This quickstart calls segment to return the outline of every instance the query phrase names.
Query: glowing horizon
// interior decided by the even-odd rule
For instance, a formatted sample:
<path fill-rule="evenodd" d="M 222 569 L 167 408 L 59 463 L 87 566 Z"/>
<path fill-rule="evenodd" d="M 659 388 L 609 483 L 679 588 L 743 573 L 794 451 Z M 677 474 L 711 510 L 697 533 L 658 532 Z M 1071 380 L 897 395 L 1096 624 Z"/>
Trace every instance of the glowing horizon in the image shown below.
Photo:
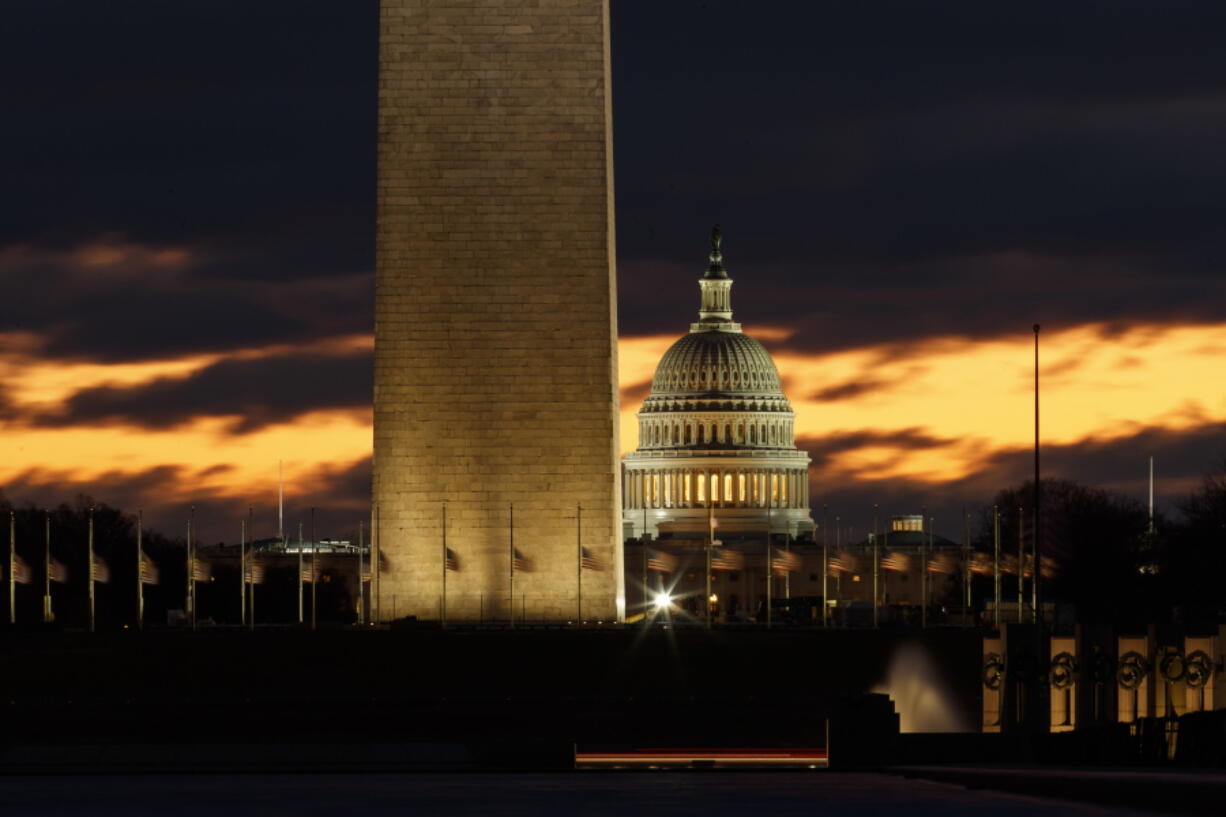
<path fill-rule="evenodd" d="M 117 421 L 61 427 L 29 423 L 28 417 L 54 411 L 80 390 L 99 387 L 134 388 L 167 378 L 184 379 L 219 361 L 270 357 L 285 353 L 364 354 L 371 348 L 371 335 L 344 335 L 296 347 L 287 344 L 139 362 L 59 362 L 40 359 L 34 339 L 12 344 L 0 360 L 10 406 L 0 484 L 82 483 L 171 466 L 181 477 L 156 487 L 161 500 L 188 501 L 194 492 L 234 499 L 268 495 L 276 479 L 277 461 L 283 461 L 287 481 L 308 485 L 322 474 L 360 465 L 371 453 L 371 411 L 363 407 L 304 411 L 286 420 L 236 432 L 238 417 L 185 415 L 182 423 L 147 429 Z M 768 340 L 796 416 L 797 437 L 807 440 L 863 435 L 863 441 L 833 452 L 815 479 L 814 491 L 834 483 L 867 485 L 895 478 L 935 485 L 973 475 L 1000 453 L 1028 448 L 1032 440 L 1031 337 L 975 339 L 939 336 L 904 345 L 889 343 L 825 353 L 804 353 L 787 347 L 788 329 L 750 327 L 747 334 Z M 1145 323 L 1123 331 L 1097 323 L 1045 332 L 1042 338 L 1044 445 L 1117 442 L 1152 428 L 1175 433 L 1226 420 L 1226 398 L 1216 379 L 1226 342 L 1226 325 L 1176 326 Z M 633 450 L 638 441 L 635 414 L 658 360 L 679 335 L 624 337 L 618 345 L 621 389 L 636 396 L 620 410 L 621 451 Z"/>

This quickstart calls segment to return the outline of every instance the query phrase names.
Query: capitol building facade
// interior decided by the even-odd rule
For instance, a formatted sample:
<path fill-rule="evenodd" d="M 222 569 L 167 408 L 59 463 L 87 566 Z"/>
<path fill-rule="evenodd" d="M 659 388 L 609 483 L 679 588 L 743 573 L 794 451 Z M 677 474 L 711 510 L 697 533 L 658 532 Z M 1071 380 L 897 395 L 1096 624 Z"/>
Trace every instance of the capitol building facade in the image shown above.
<path fill-rule="evenodd" d="M 770 355 L 760 343 L 742 332 L 741 325 L 733 321 L 730 294 L 732 281 L 722 264 L 721 237 L 717 227 L 713 232 L 709 268 L 700 280 L 701 296 L 699 320 L 691 324 L 689 333 L 673 344 L 658 363 L 649 393 L 638 414 L 639 445 L 623 458 L 623 521 L 625 538 L 669 536 L 679 538 L 706 537 L 713 527 L 717 538 L 761 538 L 768 532 L 795 537 L 813 534 L 814 526 L 809 509 L 808 454 L 794 446 L 794 415 Z"/>

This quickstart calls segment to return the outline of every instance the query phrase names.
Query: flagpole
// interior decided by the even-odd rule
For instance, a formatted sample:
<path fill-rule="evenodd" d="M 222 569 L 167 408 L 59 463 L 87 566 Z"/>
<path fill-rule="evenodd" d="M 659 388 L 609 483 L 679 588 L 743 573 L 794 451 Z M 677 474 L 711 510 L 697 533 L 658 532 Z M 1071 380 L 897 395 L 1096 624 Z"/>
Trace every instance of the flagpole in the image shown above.
<path fill-rule="evenodd" d="M 255 607 L 254 592 L 255 582 L 251 581 L 248 588 L 247 576 L 245 564 L 242 578 L 244 613 L 244 621 L 250 620 L 249 629 L 254 629 L 254 611 Z M 247 534 L 253 537 L 254 529 L 254 513 L 253 508 L 249 506 Z M 251 577 L 254 581 L 255 565 L 255 556 L 254 551 L 248 562 L 252 575 Z M 250 602 L 248 607 L 248 595 L 250 595 Z"/>
<path fill-rule="evenodd" d="M 920 576 L 921 586 L 921 629 L 925 629 L 927 625 L 928 581 L 927 565 L 928 561 L 928 540 L 925 525 L 929 523 L 926 513 L 926 509 L 922 509 L 921 520 L 921 566 Z"/>
<path fill-rule="evenodd" d="M 89 614 L 88 618 L 89 632 L 95 632 L 95 599 L 94 576 L 94 524 L 93 507 L 89 508 L 88 523 L 87 547 L 88 557 L 88 594 Z"/>
<path fill-rule="evenodd" d="M 45 560 L 44 583 L 44 622 L 49 623 L 54 620 L 51 592 L 51 532 L 50 514 L 48 510 L 45 514 Z"/>
<path fill-rule="evenodd" d="M 1000 555 L 1000 533 L 999 510 L 998 506 L 993 505 L 993 532 L 994 554 L 994 609 L 993 620 L 995 629 L 999 634 L 1000 626 L 1000 608 L 1001 586 Z"/>
<path fill-rule="evenodd" d="M 970 616 L 972 603 L 971 588 L 972 575 L 971 570 L 972 553 L 969 530 L 969 514 L 963 505 L 963 521 L 964 525 L 963 538 L 964 566 L 964 599 L 963 612 L 968 621 Z"/>
<path fill-rule="evenodd" d="M 581 516 L 582 511 L 581 503 L 577 505 L 576 525 L 577 549 L 577 599 L 576 622 L 577 626 L 582 626 L 582 580 L 583 558 Z"/>
<path fill-rule="evenodd" d="M 712 554 L 715 527 L 714 522 L 714 507 L 708 505 L 708 531 L 706 551 L 705 595 L 706 615 L 706 625 L 709 630 L 712 625 L 711 592 Z"/>
<path fill-rule="evenodd" d="M 1024 510 L 1022 506 L 1018 506 L 1018 598 L 1017 621 L 1019 624 L 1023 623 L 1024 585 L 1024 565 L 1025 557 L 1023 524 L 1024 526 Z"/>
<path fill-rule="evenodd" d="M 317 563 L 318 542 L 315 524 L 315 508 L 311 506 L 310 513 L 310 531 L 312 535 L 312 549 L 311 570 L 312 574 L 311 591 L 311 629 L 313 632 L 316 628 L 317 617 L 316 613 L 317 603 L 317 588 L 319 577 Z"/>
<path fill-rule="evenodd" d="M 514 612 L 514 590 L 515 568 L 514 533 L 513 510 L 513 503 L 509 503 L 509 525 L 508 530 L 509 540 L 509 625 L 512 630 L 515 625 Z"/>
<path fill-rule="evenodd" d="M 297 557 L 298 569 L 297 573 L 298 579 L 298 599 L 297 622 L 301 626 L 304 622 L 304 602 L 303 571 L 304 567 L 303 552 L 304 543 L 303 538 L 303 526 L 301 521 L 298 522 L 298 542 Z"/>
<path fill-rule="evenodd" d="M 836 531 L 836 553 L 840 554 L 839 558 L 841 558 L 841 515 L 836 515 L 835 525 Z M 835 586 L 836 606 L 841 603 L 841 583 L 842 569 L 837 573 Z"/>
<path fill-rule="evenodd" d="M 239 573 L 240 583 L 240 625 L 245 625 L 247 613 L 246 604 L 246 593 L 247 589 L 246 578 L 246 549 L 247 527 L 247 519 L 243 518 L 241 522 L 240 547 L 240 569 Z"/>
<path fill-rule="evenodd" d="M 10 510 L 10 543 L 8 565 L 8 577 L 9 613 L 10 625 L 15 624 L 15 613 L 16 609 L 15 598 L 15 511 Z"/>
<path fill-rule="evenodd" d="M 363 557 L 362 553 L 365 546 L 364 541 L 364 520 L 359 520 L 359 540 L 357 552 L 357 586 L 358 592 L 357 621 L 358 625 L 364 625 L 367 612 L 367 607 L 364 582 L 363 577 Z"/>
<path fill-rule="evenodd" d="M 885 549 L 888 553 L 888 538 L 890 531 L 890 525 L 888 521 L 884 527 L 883 532 L 883 538 Z M 884 591 L 883 595 L 888 595 L 888 575 L 882 575 L 881 580 L 882 588 Z"/>
<path fill-rule="evenodd" d="M 185 597 L 184 602 L 184 618 L 185 624 L 190 624 L 191 614 L 191 595 L 193 568 L 193 562 L 191 548 L 192 526 L 192 518 L 190 513 L 186 528 L 185 549 L 185 560 L 186 578 L 184 588 Z"/>
<path fill-rule="evenodd" d="M 137 627 L 138 631 L 143 630 L 143 583 L 142 579 L 143 559 L 142 537 L 143 533 L 143 509 L 138 509 L 136 545 L 136 598 Z"/>
<path fill-rule="evenodd" d="M 769 630 L 772 625 L 772 583 L 773 573 L 772 544 L 773 523 L 772 514 L 773 495 L 772 490 L 773 474 L 766 476 L 767 510 L 766 565 L 766 625 Z"/>
<path fill-rule="evenodd" d="M 784 577 L 784 597 L 788 604 L 789 616 L 791 611 L 790 602 L 790 588 L 791 562 L 790 558 L 791 534 L 791 528 L 790 523 L 785 518 L 785 545 L 784 549 L 785 555 L 785 562 L 788 568 Z"/>
<path fill-rule="evenodd" d="M 873 530 L 873 551 L 873 628 L 879 628 L 879 583 L 880 549 L 879 538 L 880 534 L 879 527 L 878 504 L 874 503 Z"/>
<path fill-rule="evenodd" d="M 380 522 L 379 504 L 374 504 L 373 509 L 373 521 L 371 555 L 371 569 L 372 575 L 370 592 L 371 598 L 371 624 L 377 623 L 381 615 L 380 578 L 379 572 Z"/>
<path fill-rule="evenodd" d="M 1036 322 L 1033 326 L 1034 338 L 1034 444 L 1033 511 L 1033 549 L 1035 561 L 1035 570 L 1032 580 L 1032 593 L 1034 601 L 1034 619 L 1037 625 L 1042 622 L 1040 611 L 1040 586 L 1039 567 L 1041 563 L 1040 468 L 1040 412 L 1039 343 L 1040 325 Z M 1036 627 L 1036 638 L 1041 639 L 1040 629 Z"/>
<path fill-rule="evenodd" d="M 822 623 L 824 628 L 829 627 L 828 583 L 829 561 L 828 536 L 828 506 L 823 505 L 822 534 L 822 559 L 823 563 L 822 576 Z"/>
<path fill-rule="evenodd" d="M 644 497 L 643 518 L 643 529 L 640 541 L 641 546 L 642 564 L 642 591 L 643 619 L 644 626 L 647 626 L 648 619 L 647 610 L 649 609 L 648 590 L 648 566 L 647 531 L 647 513 L 646 500 Z"/>
<path fill-rule="evenodd" d="M 277 535 L 284 545 L 283 519 L 284 494 L 283 471 L 282 461 L 278 460 L 278 528 Z"/>
<path fill-rule="evenodd" d="M 447 539 L 447 502 L 443 500 L 441 519 L 442 543 L 442 591 L 440 611 L 440 627 L 446 629 L 446 607 L 447 585 L 448 558 Z"/>
<path fill-rule="evenodd" d="M 196 610 L 195 565 L 196 559 L 193 535 L 194 531 L 194 504 L 190 510 L 188 530 L 188 602 L 190 623 L 192 630 L 196 630 Z"/>

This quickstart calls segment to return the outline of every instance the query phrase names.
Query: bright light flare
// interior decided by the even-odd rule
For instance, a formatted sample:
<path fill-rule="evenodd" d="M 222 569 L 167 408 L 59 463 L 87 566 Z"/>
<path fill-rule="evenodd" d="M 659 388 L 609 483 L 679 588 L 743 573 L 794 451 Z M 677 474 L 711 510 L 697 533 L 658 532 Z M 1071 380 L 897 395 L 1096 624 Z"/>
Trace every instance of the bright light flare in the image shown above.
<path fill-rule="evenodd" d="M 659 592 L 654 595 L 653 602 L 654 606 L 659 610 L 663 610 L 668 608 L 672 605 L 673 599 L 669 593 L 665 592 Z"/>

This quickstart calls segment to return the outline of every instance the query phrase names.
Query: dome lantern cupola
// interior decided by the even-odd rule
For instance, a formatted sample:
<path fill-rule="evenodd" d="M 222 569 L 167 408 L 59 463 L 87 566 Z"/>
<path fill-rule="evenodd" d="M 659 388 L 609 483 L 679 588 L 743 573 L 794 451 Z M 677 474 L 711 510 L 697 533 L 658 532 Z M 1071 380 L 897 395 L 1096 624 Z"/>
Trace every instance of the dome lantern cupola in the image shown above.
<path fill-rule="evenodd" d="M 719 331 L 730 332 L 741 332 L 741 325 L 732 321 L 732 310 L 730 300 L 730 291 L 733 281 L 728 275 L 722 264 L 722 234 L 717 224 L 712 231 L 708 270 L 700 280 L 701 298 L 699 321 L 691 324 L 691 332 Z"/>

